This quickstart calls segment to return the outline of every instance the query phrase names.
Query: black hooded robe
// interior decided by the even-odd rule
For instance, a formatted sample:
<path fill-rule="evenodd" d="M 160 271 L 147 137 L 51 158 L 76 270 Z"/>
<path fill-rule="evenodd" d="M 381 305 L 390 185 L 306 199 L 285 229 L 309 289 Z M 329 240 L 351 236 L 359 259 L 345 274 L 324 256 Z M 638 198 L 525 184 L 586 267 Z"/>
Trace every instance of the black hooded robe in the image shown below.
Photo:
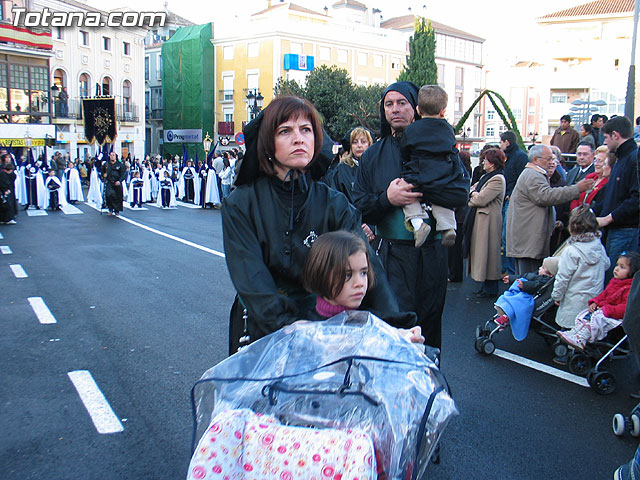
<path fill-rule="evenodd" d="M 447 249 L 442 246 L 439 234 L 434 229 L 422 247 L 415 248 L 412 233 L 405 229 L 402 207 L 391 205 L 387 197 L 387 188 L 394 179 L 402 177 L 401 138 L 392 136 L 390 126 L 386 119 L 384 109 L 384 98 L 389 91 L 396 91 L 405 96 L 415 108 L 417 101 L 418 88 L 409 82 L 398 82 L 389 86 L 383 94 L 380 109 L 382 138 L 368 149 L 362 156 L 354 190 L 355 205 L 362 213 L 364 222 L 376 225 L 382 239 L 379 251 L 391 288 L 394 292 L 401 310 L 415 312 L 427 344 L 434 347 L 441 348 L 441 324 L 447 288 Z"/>
<path fill-rule="evenodd" d="M 123 187 L 122 183 L 126 175 L 126 170 L 123 163 L 117 160 L 112 166 L 111 162 L 106 162 L 105 197 L 106 205 L 109 210 L 113 212 L 119 212 L 123 210 Z M 119 181 L 119 185 L 115 184 Z"/>

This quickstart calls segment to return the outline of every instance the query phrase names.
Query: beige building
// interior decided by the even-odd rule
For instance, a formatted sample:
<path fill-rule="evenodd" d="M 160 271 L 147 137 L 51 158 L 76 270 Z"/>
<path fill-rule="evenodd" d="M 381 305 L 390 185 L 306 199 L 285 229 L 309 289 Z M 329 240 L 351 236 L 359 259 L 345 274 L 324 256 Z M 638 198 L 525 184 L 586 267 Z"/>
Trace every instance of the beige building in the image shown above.
<path fill-rule="evenodd" d="M 216 90 L 216 128 L 219 136 L 230 140 L 255 113 L 254 100 L 258 93 L 265 105 L 273 98 L 273 89 L 279 78 L 289 79 L 304 84 L 308 72 L 321 65 L 333 65 L 346 69 L 354 83 L 360 85 L 389 84 L 397 79 L 408 53 L 408 40 L 413 31 L 413 17 L 402 17 L 381 22 L 381 11 L 354 0 L 341 0 L 319 12 L 289 2 L 273 4 L 268 2 L 265 9 L 250 16 L 248 24 L 214 24 L 214 34 Z M 433 22 L 440 43 L 437 53 L 438 69 L 450 97 L 450 121 L 454 122 L 473 101 L 482 81 L 482 39 Z M 469 125 L 475 127 L 472 119 Z"/>

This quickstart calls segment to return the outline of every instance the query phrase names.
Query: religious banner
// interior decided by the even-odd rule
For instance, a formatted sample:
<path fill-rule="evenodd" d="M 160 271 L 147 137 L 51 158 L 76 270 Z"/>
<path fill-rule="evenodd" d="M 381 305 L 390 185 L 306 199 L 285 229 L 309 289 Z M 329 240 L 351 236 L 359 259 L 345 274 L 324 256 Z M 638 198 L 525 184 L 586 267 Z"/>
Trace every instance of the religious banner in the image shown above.
<path fill-rule="evenodd" d="M 97 141 L 100 146 L 106 142 L 113 143 L 117 135 L 115 102 L 115 98 L 86 98 L 82 100 L 83 108 L 83 115 L 85 130 L 85 136 L 89 144 Z"/>

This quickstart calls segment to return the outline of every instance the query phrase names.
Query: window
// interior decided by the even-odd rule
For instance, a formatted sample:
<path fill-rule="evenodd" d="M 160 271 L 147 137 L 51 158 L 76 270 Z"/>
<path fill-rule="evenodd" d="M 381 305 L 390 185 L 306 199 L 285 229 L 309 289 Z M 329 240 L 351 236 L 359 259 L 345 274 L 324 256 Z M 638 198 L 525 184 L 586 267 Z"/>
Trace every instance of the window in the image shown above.
<path fill-rule="evenodd" d="M 224 121 L 227 122 L 233 122 L 233 112 L 231 111 L 225 111 L 224 114 Z"/>
<path fill-rule="evenodd" d="M 160 87 L 154 87 L 151 89 L 151 93 L 152 109 L 155 110 L 162 110 L 163 108 L 162 88 Z"/>
<path fill-rule="evenodd" d="M 567 103 L 568 97 L 566 93 L 552 93 L 551 96 L 551 103 Z"/>
<path fill-rule="evenodd" d="M 533 107 L 529 107 L 529 109 L 528 114 L 531 115 L 535 115 L 536 113 L 536 109 L 534 105 Z"/>
<path fill-rule="evenodd" d="M 367 77 L 359 77 L 357 80 L 356 84 L 359 86 L 364 86 L 365 88 L 368 84 L 368 80 Z"/>
<path fill-rule="evenodd" d="M 223 48 L 223 56 L 224 60 L 232 60 L 234 57 L 234 46 L 226 46 L 224 47 Z"/>
<path fill-rule="evenodd" d="M 248 44 L 248 57 L 258 57 L 259 55 L 259 43 L 257 42 L 253 42 Z"/>
<path fill-rule="evenodd" d="M 513 114 L 515 119 L 518 120 L 522 120 L 522 109 L 520 108 L 513 108 L 512 111 Z"/>
<path fill-rule="evenodd" d="M 150 58 L 147 54 L 145 57 L 145 81 L 149 81 L 150 79 Z"/>
<path fill-rule="evenodd" d="M 358 52 L 358 64 L 361 65 L 367 65 L 368 63 L 368 54 L 365 52 Z"/>
<path fill-rule="evenodd" d="M 89 74 L 82 74 L 79 79 L 79 96 L 82 97 L 88 97 L 89 95 L 89 89 L 90 79 L 88 75 Z"/>
<path fill-rule="evenodd" d="M 493 126 L 487 126 L 486 129 L 486 135 L 487 137 L 491 137 L 495 136 L 495 131 Z"/>
<path fill-rule="evenodd" d="M 233 100 L 234 81 L 234 77 L 232 76 L 224 76 L 223 79 L 223 98 L 225 101 L 229 101 Z"/>
<path fill-rule="evenodd" d="M 439 86 L 444 88 L 445 84 L 445 65 L 443 64 L 437 64 L 437 81 Z"/>
<path fill-rule="evenodd" d="M 162 68 L 163 70 L 162 56 L 160 55 L 156 55 L 156 79 L 161 81 L 162 77 Z"/>
<path fill-rule="evenodd" d="M 302 44 L 297 42 L 291 42 L 290 45 L 290 53 L 300 55 L 302 55 Z"/>
<path fill-rule="evenodd" d="M 56 28 L 55 26 L 55 31 L 56 39 L 60 40 L 64 40 L 64 31 L 63 27 L 61 27 L 57 26 Z M 2 2 L 0 2 L 0 5 L 2 5 Z"/>
<path fill-rule="evenodd" d="M 392 57 L 391 62 L 391 68 L 394 69 L 400 69 L 401 67 L 401 63 L 399 58 L 397 57 Z"/>
<path fill-rule="evenodd" d="M 111 39 L 108 37 L 103 37 L 103 50 L 107 51 L 111 51 Z"/>
<path fill-rule="evenodd" d="M 455 86 L 456 84 L 456 89 L 461 89 L 463 88 L 464 80 L 464 69 L 461 67 L 456 67 L 456 81 Z"/>
<path fill-rule="evenodd" d="M 127 56 L 129 56 L 131 53 L 130 43 L 128 42 L 123 42 L 123 54 Z"/>
<path fill-rule="evenodd" d="M 126 79 L 123 83 L 122 92 L 123 106 L 123 110 L 124 114 L 132 112 L 131 103 L 131 83 Z"/>
<path fill-rule="evenodd" d="M 455 93 L 454 102 L 454 109 L 456 113 L 461 113 L 463 110 L 463 97 L 462 92 L 457 92 Z"/>
<path fill-rule="evenodd" d="M 337 50 L 338 62 L 343 63 L 347 63 L 348 61 L 348 51 L 344 49 L 339 49 Z"/>
<path fill-rule="evenodd" d="M 322 60 L 330 60 L 331 54 L 331 49 L 328 47 L 321 47 L 323 46 L 319 47 L 319 58 Z"/>
<path fill-rule="evenodd" d="M 381 55 L 375 55 L 374 53 L 373 58 L 374 67 L 378 68 L 382 68 L 383 66 L 383 56 Z"/>
<path fill-rule="evenodd" d="M 79 42 L 81 46 L 89 46 L 89 34 L 87 31 L 79 30 Z"/>
<path fill-rule="evenodd" d="M 102 81 L 102 95 L 106 96 L 110 96 L 113 95 L 112 86 L 112 82 L 110 78 L 109 77 L 105 77 Z"/>
<path fill-rule="evenodd" d="M 496 111 L 489 109 L 487 111 L 487 120 L 494 120 Z"/>

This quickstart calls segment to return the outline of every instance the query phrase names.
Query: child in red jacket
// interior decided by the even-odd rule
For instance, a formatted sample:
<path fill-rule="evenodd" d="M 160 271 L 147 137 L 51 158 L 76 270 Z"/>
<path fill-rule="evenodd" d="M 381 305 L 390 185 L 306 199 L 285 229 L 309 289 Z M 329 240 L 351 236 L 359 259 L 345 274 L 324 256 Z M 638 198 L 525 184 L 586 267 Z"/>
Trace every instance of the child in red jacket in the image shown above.
<path fill-rule="evenodd" d="M 635 274 L 640 268 L 640 254 L 636 252 L 623 252 L 618 259 L 613 273 L 613 277 L 606 287 L 604 291 L 589 301 L 589 308 L 583 311 L 577 316 L 575 325 L 571 330 L 557 333 L 561 340 L 579 350 L 584 350 L 586 344 L 600 340 L 612 329 L 620 325 L 624 316 L 629 292 Z"/>

